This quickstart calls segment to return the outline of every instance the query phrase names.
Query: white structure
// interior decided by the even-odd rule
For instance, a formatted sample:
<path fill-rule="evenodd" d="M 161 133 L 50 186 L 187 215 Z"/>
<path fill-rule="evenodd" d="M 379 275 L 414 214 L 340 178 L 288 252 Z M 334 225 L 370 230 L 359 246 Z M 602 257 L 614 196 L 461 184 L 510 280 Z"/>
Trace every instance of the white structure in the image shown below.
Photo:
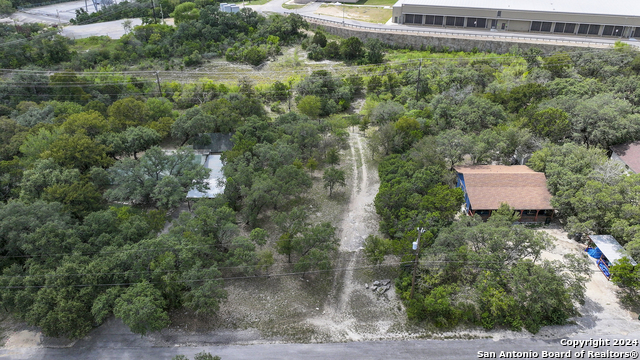
<path fill-rule="evenodd" d="M 209 190 L 202 192 L 195 190 L 188 191 L 187 198 L 211 198 L 218 194 L 223 193 L 225 188 L 223 184 L 224 178 L 222 171 L 222 163 L 220 154 L 211 154 L 209 155 L 196 155 L 196 161 L 203 165 L 210 170 L 209 178 L 205 181 L 209 184 Z"/>
<path fill-rule="evenodd" d="M 393 23 L 443 27 L 459 27 L 489 29 L 500 31 L 515 31 L 617 37 L 640 37 L 640 1 L 617 1 L 606 3 L 596 0 L 418 0 L 399 0 L 393 7 Z"/>
<path fill-rule="evenodd" d="M 220 4 L 220 10 L 224 12 L 235 13 L 239 12 L 240 8 L 239 6 L 235 4 L 221 3 Z"/>

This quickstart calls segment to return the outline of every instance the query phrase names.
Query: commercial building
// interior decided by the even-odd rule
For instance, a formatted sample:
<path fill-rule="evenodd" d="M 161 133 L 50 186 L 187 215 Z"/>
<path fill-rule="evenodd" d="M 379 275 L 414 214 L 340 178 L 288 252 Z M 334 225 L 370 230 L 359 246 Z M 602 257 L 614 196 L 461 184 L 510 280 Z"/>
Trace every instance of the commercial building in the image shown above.
<path fill-rule="evenodd" d="M 429 26 L 434 27 L 488 29 L 499 31 L 509 31 L 614 37 L 640 37 L 640 1 L 619 1 L 608 3 L 596 0 L 430 0 L 399 0 L 393 7 L 393 23 Z"/>
<path fill-rule="evenodd" d="M 457 186 L 464 191 L 466 213 L 471 216 L 477 214 L 486 219 L 505 202 L 520 213 L 520 222 L 535 222 L 550 221 L 553 216 L 553 208 L 550 203 L 551 197 L 546 185 L 546 179 L 543 173 L 536 172 L 523 165 L 506 166 L 500 165 L 476 165 L 472 166 L 459 166 L 454 168 L 458 172 Z"/>

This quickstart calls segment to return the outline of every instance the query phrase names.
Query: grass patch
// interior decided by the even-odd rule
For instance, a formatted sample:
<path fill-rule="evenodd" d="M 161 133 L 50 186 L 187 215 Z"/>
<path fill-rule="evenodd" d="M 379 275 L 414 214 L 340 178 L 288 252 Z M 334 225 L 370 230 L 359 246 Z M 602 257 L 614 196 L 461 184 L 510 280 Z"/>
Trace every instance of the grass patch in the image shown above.
<path fill-rule="evenodd" d="M 431 58 L 445 58 L 452 59 L 464 57 L 464 60 L 468 60 L 468 58 L 487 59 L 504 60 L 511 55 L 501 55 L 490 53 L 485 53 L 477 52 L 479 53 L 465 52 L 449 52 L 445 53 L 441 52 L 423 51 L 404 49 L 400 49 L 398 50 L 388 50 L 384 60 L 391 61 L 402 61 L 419 59 L 423 59 L 427 60 Z"/>
<path fill-rule="evenodd" d="M 344 12 L 344 18 L 375 23 L 385 23 L 392 17 L 392 10 L 383 8 L 373 7 L 347 6 L 337 6 L 324 4 L 314 13 L 322 15 L 326 15 L 336 17 L 342 17 Z"/>
<path fill-rule="evenodd" d="M 87 38 L 79 39 L 75 40 L 71 48 L 72 50 L 79 51 L 84 51 L 92 49 L 106 49 L 110 51 L 114 51 L 117 44 L 117 40 L 113 40 L 107 36 L 92 36 Z"/>
<path fill-rule="evenodd" d="M 303 7 L 307 4 L 282 4 L 282 7 L 286 9 L 298 9 Z"/>

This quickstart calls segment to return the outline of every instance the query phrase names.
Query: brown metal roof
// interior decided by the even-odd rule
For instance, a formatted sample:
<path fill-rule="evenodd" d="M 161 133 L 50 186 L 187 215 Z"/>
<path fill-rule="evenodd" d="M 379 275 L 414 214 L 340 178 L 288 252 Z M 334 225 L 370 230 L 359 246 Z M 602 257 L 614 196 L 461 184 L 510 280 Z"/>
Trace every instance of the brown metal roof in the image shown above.
<path fill-rule="evenodd" d="M 463 175 L 467 193 L 473 210 L 491 210 L 498 209 L 501 203 L 505 203 L 518 210 L 540 210 L 553 209 L 550 203 L 551 196 L 546 186 L 546 179 L 543 173 L 535 172 L 526 166 L 480 165 L 476 166 L 462 166 L 454 168 Z"/>
<path fill-rule="evenodd" d="M 632 143 L 624 144 L 619 145 L 611 146 L 611 150 L 616 153 L 629 168 L 636 173 L 640 173 L 640 142 L 636 142 Z"/>

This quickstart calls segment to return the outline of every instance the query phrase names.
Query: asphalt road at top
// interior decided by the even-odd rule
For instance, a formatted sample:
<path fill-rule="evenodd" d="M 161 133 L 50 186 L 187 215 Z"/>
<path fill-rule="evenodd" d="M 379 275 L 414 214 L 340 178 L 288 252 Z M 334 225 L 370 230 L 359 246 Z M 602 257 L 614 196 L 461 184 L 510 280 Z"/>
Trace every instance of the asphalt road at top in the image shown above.
<path fill-rule="evenodd" d="M 608 46 L 612 45 L 618 40 L 636 46 L 640 46 L 640 42 L 633 39 L 628 39 L 576 36 L 546 35 L 542 33 L 522 33 L 437 27 L 414 26 L 397 24 L 376 24 L 349 19 L 343 19 L 314 13 L 324 3 L 312 2 L 300 9 L 286 9 L 281 6 L 289 0 L 273 0 L 263 5 L 248 5 L 246 6 L 263 13 L 295 13 L 321 20 L 334 22 L 338 25 L 343 22 L 347 26 L 355 26 L 380 31 L 397 30 L 401 31 L 436 32 L 441 34 L 433 36 L 450 36 L 466 38 L 477 36 L 482 37 L 490 36 L 495 40 L 511 40 L 553 44 L 559 41 L 586 42 Z M 75 10 L 79 8 L 88 8 L 89 12 L 94 12 L 91 0 L 87 0 L 87 7 L 84 0 L 81 0 L 28 9 L 12 14 L 11 19 L 7 18 L 0 21 L 9 22 L 15 19 L 18 23 L 27 22 L 42 22 L 51 24 L 66 23 L 75 16 Z M 122 27 L 122 20 L 115 21 L 77 26 L 66 26 L 61 34 L 71 38 L 81 38 L 96 35 L 106 35 L 116 39 L 124 34 Z M 134 18 L 134 26 L 141 21 Z"/>
<path fill-rule="evenodd" d="M 585 351 L 585 358 L 589 358 L 589 352 L 598 353 L 598 358 L 618 358 L 614 355 L 605 351 L 626 352 L 629 358 L 637 358 L 640 349 L 637 345 L 623 346 L 613 346 L 614 339 L 620 339 L 620 336 L 585 336 L 569 339 L 572 340 L 587 340 L 591 339 L 609 341 L 610 346 L 589 346 L 579 347 L 563 346 L 560 339 L 539 340 L 530 338 L 495 340 L 484 339 L 472 340 L 424 340 L 361 342 L 310 344 L 264 344 L 242 345 L 220 345 L 185 347 L 154 347 L 144 346 L 144 337 L 129 343 L 113 342 L 106 338 L 82 340 L 70 348 L 36 348 L 4 349 L 0 350 L 0 358 L 20 360 L 24 359 L 63 360 L 91 359 L 112 360 L 167 360 L 177 355 L 185 355 L 191 358 L 197 353 L 203 351 L 220 356 L 223 360 L 286 359 L 303 359 L 307 360 L 334 359 L 362 360 L 369 359 L 444 359 L 457 360 L 481 358 L 478 352 L 493 352 L 499 359 L 501 352 L 520 352 L 514 358 L 545 358 L 543 352 L 564 352 L 571 351 L 571 358 L 578 358 L 576 352 Z M 638 339 L 639 333 L 623 337 L 629 339 Z"/>
<path fill-rule="evenodd" d="M 631 45 L 640 46 L 640 42 L 634 39 L 622 38 L 589 37 L 583 36 L 546 35 L 543 33 L 529 33 L 466 29 L 439 27 L 430 27 L 413 25 L 393 24 L 377 24 L 349 19 L 342 19 L 330 16 L 314 14 L 323 2 L 312 2 L 301 8 L 297 9 L 286 9 L 281 6 L 290 0 L 273 0 L 268 3 L 263 5 L 252 5 L 246 6 L 252 8 L 257 11 L 265 13 L 294 13 L 315 18 L 321 20 L 336 22 L 338 26 L 342 21 L 347 26 L 351 25 L 376 30 L 387 30 L 415 31 L 427 33 L 430 32 L 437 32 L 452 36 L 459 36 L 463 37 L 476 36 L 492 36 L 506 41 L 510 39 L 528 39 L 528 40 L 553 43 L 559 40 L 579 42 L 586 42 L 609 45 L 613 45 L 616 41 L 620 40 Z"/>

